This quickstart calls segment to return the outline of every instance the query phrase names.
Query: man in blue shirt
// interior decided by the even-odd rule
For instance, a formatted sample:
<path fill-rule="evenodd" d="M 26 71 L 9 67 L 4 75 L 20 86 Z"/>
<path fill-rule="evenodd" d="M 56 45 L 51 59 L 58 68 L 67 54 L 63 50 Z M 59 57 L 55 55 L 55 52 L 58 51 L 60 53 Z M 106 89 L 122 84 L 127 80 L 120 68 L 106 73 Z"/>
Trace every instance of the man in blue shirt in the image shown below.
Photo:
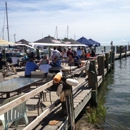
<path fill-rule="evenodd" d="M 37 68 L 38 70 L 38 66 L 34 63 L 34 60 L 32 56 L 27 57 L 29 58 L 28 62 L 26 63 L 25 70 L 25 77 L 31 77 L 31 72 L 36 70 Z"/>
<path fill-rule="evenodd" d="M 59 56 L 55 56 L 53 60 L 50 64 L 52 67 L 60 67 L 61 63 L 59 58 L 57 57 Z"/>

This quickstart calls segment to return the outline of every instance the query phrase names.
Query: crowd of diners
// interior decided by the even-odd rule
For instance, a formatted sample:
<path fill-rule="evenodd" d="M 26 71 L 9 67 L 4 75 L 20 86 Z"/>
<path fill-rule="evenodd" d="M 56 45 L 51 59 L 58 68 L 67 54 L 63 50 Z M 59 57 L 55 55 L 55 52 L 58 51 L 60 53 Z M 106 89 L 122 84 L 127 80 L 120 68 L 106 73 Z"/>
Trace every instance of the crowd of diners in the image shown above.
<path fill-rule="evenodd" d="M 51 56 L 49 57 L 46 56 L 48 55 L 38 56 L 34 56 L 36 55 L 32 52 L 28 54 L 25 53 L 23 59 L 22 57 L 22 61 L 25 65 L 25 77 L 31 77 L 31 72 L 36 70 L 37 69 L 44 71 L 46 77 L 49 70 L 52 67 L 59 67 L 61 66 L 61 62 L 63 61 L 69 64 L 67 65 L 70 66 L 76 66 L 81 67 L 82 64 L 81 63 L 82 60 L 86 60 L 90 58 L 91 57 L 95 57 L 96 55 L 94 51 L 94 49 L 89 50 L 91 49 L 86 50 L 86 48 L 81 47 L 77 47 L 77 50 L 73 50 L 73 49 L 69 47 L 70 48 L 65 48 L 61 49 L 61 47 L 54 47 L 52 51 L 51 52 Z M 12 58 L 12 63 L 15 67 L 20 66 L 18 57 L 16 57 L 15 54 Z M 0 69 L 1 71 L 6 64 L 5 61 L 1 58 L 0 59 Z M 36 60 L 37 62 L 37 63 L 35 62 Z"/>

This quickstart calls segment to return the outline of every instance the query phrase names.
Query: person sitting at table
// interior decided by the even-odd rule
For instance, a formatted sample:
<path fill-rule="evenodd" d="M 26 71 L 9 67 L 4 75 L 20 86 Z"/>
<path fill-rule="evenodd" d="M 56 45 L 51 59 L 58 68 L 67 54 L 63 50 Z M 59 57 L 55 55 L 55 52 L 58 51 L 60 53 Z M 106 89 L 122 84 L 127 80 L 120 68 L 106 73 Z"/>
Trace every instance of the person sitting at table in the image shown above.
<path fill-rule="evenodd" d="M 87 54 L 86 52 L 86 57 L 89 58 L 90 58 L 91 54 L 90 56 L 90 51 L 88 50 Z"/>
<path fill-rule="evenodd" d="M 85 51 L 82 51 L 82 54 L 80 58 L 82 59 L 80 60 L 87 60 L 86 53 Z"/>
<path fill-rule="evenodd" d="M 46 64 L 42 64 L 39 66 L 39 70 L 43 71 L 45 74 L 45 78 L 47 78 L 47 73 L 48 75 L 49 69 L 53 66 L 49 66 L 51 65 L 47 63 Z"/>
<path fill-rule="evenodd" d="M 74 66 L 75 65 L 74 54 L 71 52 L 68 57 L 68 65 L 70 66 Z"/>
<path fill-rule="evenodd" d="M 74 58 L 75 66 L 80 66 L 81 62 L 80 57 L 76 55 L 78 54 L 76 53 L 78 52 L 74 51 Z"/>
<path fill-rule="evenodd" d="M 39 63 L 39 66 L 43 64 L 49 64 L 49 58 L 48 60 L 47 55 L 43 55 L 45 56 L 42 56 L 42 58 Z"/>
<path fill-rule="evenodd" d="M 53 60 L 50 64 L 52 67 L 60 67 L 61 63 L 60 60 L 57 55 L 56 55 Z"/>
<path fill-rule="evenodd" d="M 91 53 L 91 57 L 95 57 L 96 55 L 94 49 L 92 49 Z"/>
<path fill-rule="evenodd" d="M 38 70 L 38 66 L 34 63 L 34 56 L 33 58 L 31 54 L 29 57 L 28 55 L 28 62 L 26 63 L 25 70 L 25 77 L 31 77 L 31 72 L 36 70 L 37 68 Z"/>

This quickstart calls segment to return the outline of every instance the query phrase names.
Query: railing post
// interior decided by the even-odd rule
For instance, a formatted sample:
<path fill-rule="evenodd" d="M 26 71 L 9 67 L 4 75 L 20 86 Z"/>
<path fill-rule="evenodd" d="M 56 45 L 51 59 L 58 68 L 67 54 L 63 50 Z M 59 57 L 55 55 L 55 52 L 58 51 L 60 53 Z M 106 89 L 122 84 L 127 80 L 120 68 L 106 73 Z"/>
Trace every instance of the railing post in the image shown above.
<path fill-rule="evenodd" d="M 112 68 L 112 51 L 110 51 L 109 58 L 110 68 L 110 72 Z"/>
<path fill-rule="evenodd" d="M 106 46 L 104 46 L 104 52 L 106 52 Z"/>
<path fill-rule="evenodd" d="M 104 75 L 104 56 L 103 55 L 99 55 L 98 58 L 98 75 L 102 75 L 104 81 L 105 76 Z"/>
<path fill-rule="evenodd" d="M 127 55 L 127 46 L 125 44 L 125 58 Z"/>
<path fill-rule="evenodd" d="M 67 114 L 69 118 L 70 128 L 72 130 L 76 129 L 75 128 L 75 117 L 74 110 L 73 95 L 72 86 L 67 84 L 66 81 L 66 79 L 62 79 L 64 80 L 63 86 L 64 90 L 65 102 L 64 101 L 62 102 L 61 100 L 62 104 L 62 112 Z"/>
<path fill-rule="evenodd" d="M 122 52 L 122 46 L 120 46 L 120 51 L 119 49 L 120 53 L 120 60 L 122 58 L 122 54 L 121 56 Z"/>
<path fill-rule="evenodd" d="M 113 65 L 111 66 L 113 70 L 114 68 L 115 58 L 115 54 L 112 50 L 111 54 L 112 62 L 111 64 Z"/>
<path fill-rule="evenodd" d="M 97 80 L 96 67 L 96 61 L 95 60 L 91 60 L 90 63 L 90 65 L 88 73 L 88 83 L 90 88 L 92 88 L 92 94 L 91 101 L 91 105 L 96 106 L 97 106 Z"/>
<path fill-rule="evenodd" d="M 120 47 L 116 46 L 116 53 L 119 53 L 119 48 Z"/>
<path fill-rule="evenodd" d="M 105 53 L 105 68 L 107 69 L 107 73 L 109 69 L 109 66 L 108 68 L 109 62 L 108 53 Z"/>

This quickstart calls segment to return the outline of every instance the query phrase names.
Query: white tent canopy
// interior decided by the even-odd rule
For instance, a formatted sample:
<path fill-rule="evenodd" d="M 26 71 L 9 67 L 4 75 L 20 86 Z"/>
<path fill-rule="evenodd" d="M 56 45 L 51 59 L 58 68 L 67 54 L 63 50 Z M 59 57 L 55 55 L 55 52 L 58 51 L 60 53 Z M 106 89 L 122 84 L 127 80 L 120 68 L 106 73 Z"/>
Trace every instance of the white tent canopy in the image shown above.
<path fill-rule="evenodd" d="M 82 44 L 71 44 L 57 43 L 52 43 L 54 44 L 50 43 L 29 43 L 33 46 L 31 47 L 44 46 L 49 46 L 47 47 L 53 46 L 51 47 L 56 46 L 61 46 L 68 47 L 73 46 L 74 47 L 79 46 L 86 47 L 86 45 Z"/>

